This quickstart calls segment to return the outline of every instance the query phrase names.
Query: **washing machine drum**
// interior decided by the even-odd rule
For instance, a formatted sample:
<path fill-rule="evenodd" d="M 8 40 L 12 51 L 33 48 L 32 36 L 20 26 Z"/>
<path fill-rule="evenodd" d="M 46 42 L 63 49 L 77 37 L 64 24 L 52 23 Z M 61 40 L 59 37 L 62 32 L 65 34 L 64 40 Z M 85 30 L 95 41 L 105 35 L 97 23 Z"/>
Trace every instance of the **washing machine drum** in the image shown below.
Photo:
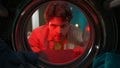
<path fill-rule="evenodd" d="M 95 1 L 89 0 L 91 1 L 83 1 L 79 0 L 75 1 L 69 0 L 71 1 L 64 0 L 60 1 L 34 0 L 32 1 L 30 0 L 23 4 L 22 3 L 23 7 L 19 8 L 19 10 L 14 21 L 13 28 L 13 33 L 12 38 L 15 50 L 18 51 L 31 51 L 39 55 L 39 65 L 37 66 L 48 68 L 46 67 L 52 68 L 56 67 L 57 68 L 65 68 L 63 67 L 73 68 L 80 67 L 78 68 L 85 67 L 90 67 L 95 56 L 101 52 L 108 51 L 109 51 L 113 48 L 115 48 L 117 28 L 116 29 L 116 24 L 114 21 L 113 15 L 109 7 L 108 8 L 104 7 L 106 4 L 106 2 L 102 1 L 99 3 Z M 62 2 L 67 3 L 70 8 L 70 9 L 72 12 L 72 16 L 73 16 L 70 22 L 70 25 L 65 25 L 65 27 L 63 26 L 65 28 L 69 27 L 67 36 L 62 40 L 62 43 L 61 43 L 54 41 L 55 39 L 52 35 L 48 35 L 51 33 L 49 32 L 54 32 L 55 35 L 55 31 L 50 31 L 50 26 L 52 26 L 55 28 L 52 30 L 56 30 L 55 29 L 57 26 L 53 24 L 52 25 L 45 22 L 44 15 L 45 10 L 49 3 L 60 3 Z M 59 39 L 58 40 L 63 36 L 59 36 L 55 38 Z M 60 19 L 56 19 L 57 21 Z M 61 25 L 60 28 L 62 28 Z M 65 30 L 62 31 L 65 32 Z M 51 40 L 49 39 L 50 37 L 51 39 Z"/>

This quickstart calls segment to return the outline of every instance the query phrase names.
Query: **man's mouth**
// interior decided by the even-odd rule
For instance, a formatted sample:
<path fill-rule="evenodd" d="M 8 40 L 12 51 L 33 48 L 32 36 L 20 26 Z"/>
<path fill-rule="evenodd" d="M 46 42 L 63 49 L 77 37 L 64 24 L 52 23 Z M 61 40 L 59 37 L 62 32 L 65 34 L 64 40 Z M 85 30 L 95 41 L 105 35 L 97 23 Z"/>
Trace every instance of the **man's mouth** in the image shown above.
<path fill-rule="evenodd" d="M 62 35 L 56 35 L 56 37 L 61 38 L 64 36 Z"/>

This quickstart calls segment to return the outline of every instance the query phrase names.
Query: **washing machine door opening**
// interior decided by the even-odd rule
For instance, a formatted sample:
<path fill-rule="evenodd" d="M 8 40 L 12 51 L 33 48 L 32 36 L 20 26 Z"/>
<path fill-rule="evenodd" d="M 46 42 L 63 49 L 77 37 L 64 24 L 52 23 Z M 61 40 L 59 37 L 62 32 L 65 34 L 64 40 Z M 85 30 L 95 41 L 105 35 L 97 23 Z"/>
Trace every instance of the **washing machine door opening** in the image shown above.
<path fill-rule="evenodd" d="M 41 1 L 37 0 L 29 3 L 20 14 L 18 17 L 19 18 L 15 20 L 15 24 L 13 36 L 13 41 L 15 45 L 16 51 L 31 51 L 39 55 L 40 66 L 43 67 L 49 67 L 47 66 L 54 67 L 72 67 L 78 67 L 76 66 L 83 67 L 88 66 L 92 61 L 92 60 L 99 50 L 101 45 L 102 46 L 103 46 L 105 41 L 105 30 L 103 22 L 101 17 L 93 7 L 86 1 L 77 1 L 79 2 L 73 1 Z M 69 8 L 65 11 L 69 10 L 71 11 L 72 17 L 70 21 L 67 21 L 59 17 L 53 17 L 48 21 L 50 22 L 46 22 L 46 17 L 45 19 L 44 14 L 46 11 L 46 7 L 48 7 L 49 3 L 55 4 L 54 7 L 58 6 L 62 3 L 66 3 Z M 60 12 L 58 11 L 57 11 L 58 13 Z M 61 9 L 63 8 L 62 6 Z"/>

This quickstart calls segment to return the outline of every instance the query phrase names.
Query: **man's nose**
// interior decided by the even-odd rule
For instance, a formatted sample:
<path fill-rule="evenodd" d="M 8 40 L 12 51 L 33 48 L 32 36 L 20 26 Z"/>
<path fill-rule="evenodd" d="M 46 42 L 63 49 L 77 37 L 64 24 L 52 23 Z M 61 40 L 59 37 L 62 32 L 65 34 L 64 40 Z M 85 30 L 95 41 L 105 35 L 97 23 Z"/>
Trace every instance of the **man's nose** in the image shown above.
<path fill-rule="evenodd" d="M 61 33 L 62 29 L 60 26 L 58 27 L 57 28 L 57 33 Z"/>

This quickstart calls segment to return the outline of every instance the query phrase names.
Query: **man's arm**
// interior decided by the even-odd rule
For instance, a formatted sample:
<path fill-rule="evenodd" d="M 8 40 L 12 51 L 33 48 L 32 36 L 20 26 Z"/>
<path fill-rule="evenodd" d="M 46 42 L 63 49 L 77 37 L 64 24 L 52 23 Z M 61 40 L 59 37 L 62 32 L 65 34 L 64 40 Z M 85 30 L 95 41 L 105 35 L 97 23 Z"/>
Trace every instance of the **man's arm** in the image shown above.
<path fill-rule="evenodd" d="M 35 52 L 35 53 L 40 51 L 39 44 L 40 43 L 38 37 L 38 31 L 37 30 L 33 30 L 30 35 L 28 39 L 28 42 L 33 52 Z"/>

